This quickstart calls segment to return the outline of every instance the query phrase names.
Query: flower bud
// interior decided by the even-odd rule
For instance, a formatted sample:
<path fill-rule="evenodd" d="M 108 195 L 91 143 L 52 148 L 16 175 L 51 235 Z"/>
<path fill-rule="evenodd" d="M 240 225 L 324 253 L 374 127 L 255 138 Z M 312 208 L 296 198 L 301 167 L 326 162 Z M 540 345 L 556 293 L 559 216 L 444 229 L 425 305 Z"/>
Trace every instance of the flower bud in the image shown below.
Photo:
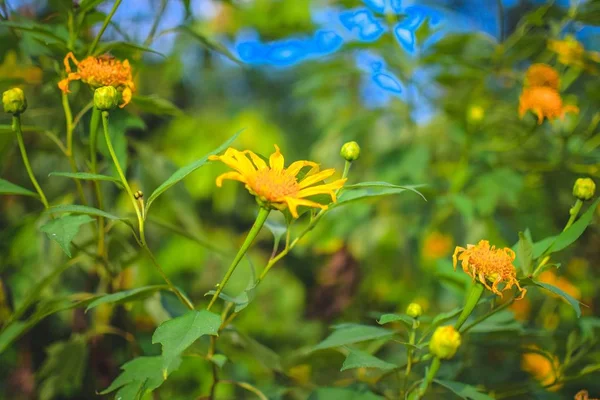
<path fill-rule="evenodd" d="M 351 142 L 346 142 L 342 147 L 340 153 L 340 154 L 345 160 L 350 162 L 354 161 L 358 159 L 360 155 L 360 147 L 357 142 L 353 141 L 349 141 Z"/>
<path fill-rule="evenodd" d="M 483 120 L 484 116 L 485 116 L 485 112 L 484 108 L 478 105 L 473 105 L 468 108 L 467 114 L 467 118 L 468 122 L 475 124 Z"/>
<path fill-rule="evenodd" d="M 119 99 L 119 94 L 116 88 L 112 86 L 104 86 L 96 89 L 94 93 L 94 106 L 101 111 L 109 111 L 113 109 L 118 105 Z"/>
<path fill-rule="evenodd" d="M 14 88 L 4 92 L 2 98 L 3 106 L 5 112 L 15 115 L 19 115 L 25 111 L 27 107 L 27 101 L 24 94 L 23 90 L 19 88 Z"/>
<path fill-rule="evenodd" d="M 419 318 L 422 314 L 422 306 L 417 303 L 410 303 L 407 308 L 406 310 L 406 314 L 411 317 L 414 318 Z"/>
<path fill-rule="evenodd" d="M 429 346 L 430 352 L 437 357 L 441 359 L 451 359 L 456 353 L 461 344 L 461 337 L 459 332 L 455 330 L 453 326 L 449 325 L 448 326 L 438 327 L 432 336 Z"/>
<path fill-rule="evenodd" d="M 593 180 L 589 178 L 578 178 L 575 183 L 573 189 L 573 195 L 578 199 L 583 201 L 590 200 L 594 196 L 595 192 L 596 186 Z"/>

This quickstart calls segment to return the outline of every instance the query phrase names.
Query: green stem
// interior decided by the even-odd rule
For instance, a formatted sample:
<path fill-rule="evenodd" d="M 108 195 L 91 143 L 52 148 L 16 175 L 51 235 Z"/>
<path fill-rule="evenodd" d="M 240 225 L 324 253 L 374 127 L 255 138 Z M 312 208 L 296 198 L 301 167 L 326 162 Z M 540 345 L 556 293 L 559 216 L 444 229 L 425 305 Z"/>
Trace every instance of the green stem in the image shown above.
<path fill-rule="evenodd" d="M 463 334 L 474 327 L 480 323 L 484 321 L 493 315 L 507 308 L 511 305 L 512 305 L 515 299 L 514 300 L 514 296 L 511 300 L 503 304 L 484 315 L 476 319 L 471 323 L 463 328 L 459 333 Z"/>
<path fill-rule="evenodd" d="M 458 331 L 471 314 L 480 299 L 483 292 L 484 288 L 483 284 L 476 282 L 472 286 L 466 298 L 464 308 L 455 324 L 454 328 Z"/>
<path fill-rule="evenodd" d="M 181 292 L 172 282 L 158 263 L 156 259 L 150 249 L 144 244 L 143 248 L 157 270 L 163 279 L 167 284 L 172 292 L 177 296 L 179 300 L 191 310 L 193 310 L 194 306 L 189 299 L 185 296 Z"/>
<path fill-rule="evenodd" d="M 110 22 L 113 16 L 117 10 L 122 0 L 116 0 L 110 12 L 105 19 L 102 26 L 100 30 L 96 36 L 89 49 L 87 54 L 88 56 L 92 55 L 100 40 L 102 36 Z"/>
<path fill-rule="evenodd" d="M 416 396 L 416 400 L 420 399 L 424 396 L 436 375 L 440 367 L 441 363 L 440 357 L 433 358 L 421 387 L 419 388 Z"/>
<path fill-rule="evenodd" d="M 78 171 L 77 165 L 74 157 L 73 150 L 73 135 L 74 127 L 72 114 L 67 94 L 62 92 L 62 103 L 65 115 L 66 125 L 66 155 L 69 161 L 72 172 L 77 173 Z M 82 202 L 85 206 L 87 202 L 85 196 L 81 182 L 77 179 L 73 179 L 77 188 L 78 194 Z"/>
<path fill-rule="evenodd" d="M 101 114 L 103 124 L 104 134 L 108 149 L 122 184 L 127 192 L 135 210 L 138 221 L 140 240 L 143 247 L 146 246 L 146 241 L 144 231 L 144 222 L 138 203 L 122 169 L 119 162 L 113 147 L 109 132 L 109 112 L 104 110 Z"/>
<path fill-rule="evenodd" d="M 90 166 L 91 172 L 95 174 L 98 172 L 97 167 L 97 133 L 101 116 L 101 111 L 94 107 L 91 115 L 89 134 Z M 104 232 L 105 228 L 105 221 L 104 217 L 100 216 L 98 218 L 98 239 L 97 252 L 100 257 L 104 257 L 105 253 L 105 236 Z M 104 209 L 102 194 L 99 181 L 95 180 L 93 183 L 97 202 L 98 209 Z"/>
<path fill-rule="evenodd" d="M 20 115 L 14 115 L 12 119 L 12 130 L 16 133 L 18 145 L 19 146 L 23 161 L 30 179 L 37 192 L 40 197 L 40 199 L 46 209 L 49 209 L 49 204 L 45 195 L 39 184 L 36 179 L 33 173 L 26 150 L 23 138 L 21 126 Z"/>
<path fill-rule="evenodd" d="M 414 349 L 410 346 L 407 346 L 407 361 L 405 373 L 405 376 L 407 379 L 410 374 L 412 367 L 412 357 Z M 416 332 L 418 326 L 418 322 L 417 320 L 413 320 L 413 322 L 411 330 L 409 334 L 409 343 L 410 345 L 414 345 L 415 344 L 415 340 Z M 406 383 L 406 378 L 405 381 Z"/>
<path fill-rule="evenodd" d="M 213 296 L 206 310 L 210 310 L 211 308 L 222 291 L 239 263 L 260 231 L 266 220 L 271 210 L 261 207 L 260 208 L 255 221 L 245 240 L 223 278 Z"/>
<path fill-rule="evenodd" d="M 583 201 L 579 199 L 577 199 L 575 205 L 570 209 L 569 214 L 570 212 L 570 217 L 568 221 L 563 230 L 564 231 L 566 231 L 575 221 L 583 205 Z"/>

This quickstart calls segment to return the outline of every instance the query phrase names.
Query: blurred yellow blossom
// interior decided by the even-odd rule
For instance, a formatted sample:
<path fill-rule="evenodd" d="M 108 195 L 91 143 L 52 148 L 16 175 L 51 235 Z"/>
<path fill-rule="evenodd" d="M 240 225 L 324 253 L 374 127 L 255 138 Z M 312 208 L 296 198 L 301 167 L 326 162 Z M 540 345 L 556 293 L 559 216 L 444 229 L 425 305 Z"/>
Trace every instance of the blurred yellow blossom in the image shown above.
<path fill-rule="evenodd" d="M 451 359 L 456 353 L 461 344 L 461 335 L 452 325 L 446 325 L 448 326 L 437 327 L 431 338 L 429 345 L 430 352 L 437 357 L 441 359 Z"/>
<path fill-rule="evenodd" d="M 572 105 L 563 106 L 563 102 L 559 93 L 555 90 L 549 87 L 528 87 L 523 90 L 519 100 L 519 114 L 522 119 L 527 111 L 532 111 L 538 117 L 538 124 L 541 124 L 545 118 L 552 120 L 559 118 L 562 120 L 567 112 L 579 113 L 579 108 Z"/>
<path fill-rule="evenodd" d="M 568 36 L 563 40 L 548 40 L 548 49 L 557 54 L 559 62 L 565 65 L 583 67 L 584 65 L 583 57 L 585 52 L 583 45 L 572 36 Z"/>
<path fill-rule="evenodd" d="M 245 183 L 247 190 L 252 194 L 266 207 L 271 207 L 281 210 L 288 208 L 294 219 L 299 217 L 297 206 L 304 206 L 327 209 L 328 206 L 305 198 L 321 194 L 329 195 L 334 203 L 336 200 L 336 190 L 342 187 L 346 179 L 339 179 L 327 184 L 318 184 L 335 173 L 335 169 L 328 169 L 320 171 L 318 164 L 310 161 L 296 161 L 287 168 L 284 167 L 284 158 L 280 151 L 279 147 L 275 144 L 275 152 L 271 154 L 268 165 L 263 159 L 251 151 L 239 151 L 230 147 L 222 156 L 210 156 L 209 160 L 220 160 L 235 171 L 228 172 L 219 176 L 215 182 L 220 188 L 224 179 L 236 180 Z M 303 167 L 310 167 L 309 171 L 302 179 L 298 180 L 297 176 Z"/>
<path fill-rule="evenodd" d="M 451 236 L 437 231 L 435 231 L 430 233 L 425 237 L 423 245 L 423 254 L 424 258 L 428 259 L 433 260 L 445 257 L 451 252 L 453 240 Z"/>
<path fill-rule="evenodd" d="M 526 73 L 525 81 L 525 85 L 529 87 L 548 87 L 557 90 L 559 89 L 560 82 L 560 78 L 558 73 L 555 69 L 550 66 L 546 64 L 541 63 L 531 64 Z"/>
<path fill-rule="evenodd" d="M 0 66 L 0 78 L 5 79 L 22 79 L 25 83 L 32 84 L 39 84 L 42 80 L 42 70 L 39 68 L 34 66 L 20 65 L 17 61 L 17 52 L 10 50 L 5 55 L 3 62 Z"/>
<path fill-rule="evenodd" d="M 558 358 L 555 356 L 551 355 L 552 361 L 543 355 L 534 351 L 539 351 L 538 347 L 533 347 L 531 352 L 523 353 L 521 361 L 521 368 L 528 373 L 542 385 L 547 386 L 555 382 L 559 376 L 559 370 L 560 364 Z M 549 387 L 548 390 L 554 391 L 560 389 L 561 384 L 557 384 Z"/>
<path fill-rule="evenodd" d="M 564 277 L 556 275 L 554 271 L 550 270 L 546 270 L 539 275 L 538 279 L 542 282 L 550 284 L 557 287 L 577 300 L 581 300 L 581 294 L 580 290 L 567 279 Z M 558 298 L 562 298 L 555 294 L 551 294 L 552 296 Z"/>
<path fill-rule="evenodd" d="M 504 281 L 505 285 L 501 291 L 510 290 L 515 284 L 520 292 L 519 300 L 523 298 L 527 291 L 520 286 L 516 276 L 516 270 L 513 264 L 515 257 L 515 253 L 509 248 L 497 249 L 486 240 L 482 240 L 476 245 L 469 244 L 466 249 L 462 247 L 457 246 L 453 255 L 453 264 L 455 271 L 457 266 L 458 261 L 462 261 L 462 270 L 474 279 L 478 279 L 489 290 L 502 297 L 502 292 L 498 289 L 498 285 Z M 488 281 L 493 283 L 489 286 Z"/>
<path fill-rule="evenodd" d="M 515 319 L 519 321 L 528 321 L 531 309 L 531 303 L 526 297 L 522 301 L 514 302 L 510 305 L 509 309 L 513 312 Z"/>

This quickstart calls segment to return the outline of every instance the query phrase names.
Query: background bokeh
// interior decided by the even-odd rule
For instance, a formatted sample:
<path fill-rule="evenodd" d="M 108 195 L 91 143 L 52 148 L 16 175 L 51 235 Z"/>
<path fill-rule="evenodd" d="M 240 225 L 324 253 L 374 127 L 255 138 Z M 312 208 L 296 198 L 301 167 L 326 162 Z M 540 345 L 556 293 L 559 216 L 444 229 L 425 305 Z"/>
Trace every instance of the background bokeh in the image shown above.
<path fill-rule="evenodd" d="M 198 0 L 194 1 L 124 0 L 102 40 L 125 43 L 109 47 L 112 54 L 131 61 L 140 99 L 112 116 L 116 146 L 135 189 L 150 193 L 176 169 L 203 156 L 241 129 L 245 129 L 234 146 L 268 155 L 278 143 L 287 160 L 310 159 L 328 167 L 344 168 L 339 150 L 344 141 L 355 140 L 363 147 L 360 159 L 351 166 L 350 181 L 385 181 L 396 184 L 418 184 L 427 201 L 410 192 L 336 209 L 272 271 L 236 324 L 241 334 L 222 338 L 229 358 L 227 373 L 239 380 L 255 382 L 273 398 L 303 398 L 311 384 L 325 385 L 349 379 L 368 382 L 369 377 L 338 372 L 344 356 L 332 351 L 307 356 L 306 350 L 326 336 L 331 323 L 371 321 L 382 312 L 402 312 L 409 302 L 419 302 L 430 316 L 459 306 L 469 277 L 453 272 L 451 257 L 454 247 L 487 239 L 498 246 L 514 246 L 520 231 L 529 230 L 534 242 L 561 231 L 570 214 L 573 181 L 580 176 L 600 178 L 599 94 L 598 63 L 593 56 L 600 48 L 600 6 L 597 1 L 387 0 Z M 123 363 L 136 354 L 159 354 L 160 348 L 150 342 L 155 326 L 181 310 L 175 298 L 165 294 L 122 306 L 60 312 L 43 320 L 0 356 L 0 397 L 10 399 L 88 399 L 111 383 Z M 147 237 L 167 275 L 197 303 L 219 281 L 256 215 L 255 201 L 240 184 L 228 183 L 217 190 L 214 178 L 226 169 L 216 163 L 202 168 L 155 202 Z M 23 118 L 33 169 L 54 204 L 77 202 L 74 182 L 46 174 L 70 168 L 44 131 L 63 137 L 64 123 L 57 81 L 62 77 L 64 50 L 45 35 L 0 24 L 0 90 L 21 84 L 28 96 L 29 107 Z M 462 379 L 499 389 L 506 382 L 527 381 L 518 345 L 535 342 L 560 355 L 568 333 L 577 322 L 568 304 L 534 289 L 513 311 L 521 324 L 516 336 L 488 341 L 457 374 Z M 20 303 L 41 279 L 67 260 L 62 250 L 39 231 L 41 206 L 33 199 L 6 195 L 0 199 L 0 316 Z M 121 290 L 161 282 L 124 227 L 114 225 L 109 247 L 113 279 L 104 288 L 90 271 L 92 260 L 81 258 L 43 293 L 47 298 L 83 291 Z M 597 226 L 591 226 L 579 241 L 553 260 L 561 266 L 546 277 L 582 302 L 583 315 L 597 316 L 600 238 Z M 526 68 L 535 61 L 550 64 L 561 73 L 563 101 L 579 106 L 580 112 L 539 126 L 531 113 L 520 119 L 517 108 Z M 80 374 L 55 375 L 43 372 L 50 344 L 107 324 L 133 336 L 98 335 L 86 346 L 63 350 L 87 354 L 71 367 Z M 39 22 L 60 39 L 67 36 L 62 8 L 64 1 L 11 1 L 0 1 L 3 20 Z M 160 390 L 160 399 L 193 399 L 208 391 L 210 367 L 203 359 L 190 357 Z M 10 126 L 9 115 L 0 116 L 0 177 L 29 188 Z M 264 265 L 272 251 L 273 236 L 266 228 L 226 290 L 234 296 L 245 288 L 253 273 Z M 576 38 L 585 48 L 582 64 L 564 64 L 548 46 L 548 39 Z M 106 1 L 87 17 L 78 42 L 92 39 L 113 2 Z M 102 186 L 110 210 L 123 216 L 131 212 L 128 199 L 109 183 Z M 583 387 L 600 394 L 598 381 L 566 383 L 561 392 L 537 394 L 538 398 L 570 398 Z M 75 115 L 92 99 L 87 86 L 74 84 L 70 97 Z M 89 112 L 75 131 L 79 165 L 84 166 Z M 90 245 L 94 231 L 83 229 L 75 241 L 82 249 Z M 223 398 L 244 398 L 247 394 L 223 385 Z M 104 173 L 111 174 L 110 162 L 103 162 Z"/>

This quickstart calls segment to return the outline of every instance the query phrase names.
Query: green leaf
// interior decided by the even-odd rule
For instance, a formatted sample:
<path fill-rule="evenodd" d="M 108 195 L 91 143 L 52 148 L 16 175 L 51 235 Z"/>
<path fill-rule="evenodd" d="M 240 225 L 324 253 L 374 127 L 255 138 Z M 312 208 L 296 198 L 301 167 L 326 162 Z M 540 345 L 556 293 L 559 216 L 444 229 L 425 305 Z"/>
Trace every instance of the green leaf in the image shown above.
<path fill-rule="evenodd" d="M 90 11 L 96 7 L 104 1 L 105 0 L 83 0 L 80 4 L 78 9 L 77 10 L 78 13 L 86 13 Z"/>
<path fill-rule="evenodd" d="M 594 212 L 600 203 L 600 197 L 593 202 L 582 216 L 566 230 L 560 233 L 553 244 L 546 250 L 547 254 L 555 253 L 567 247 L 578 239 L 583 233 L 587 227 L 592 221 L 594 216 Z"/>
<path fill-rule="evenodd" d="M 44 225 L 40 227 L 41 231 L 47 234 L 50 239 L 56 241 L 68 256 L 72 257 L 70 249 L 70 244 L 79 231 L 81 225 L 85 224 L 96 220 L 86 215 L 65 215 L 60 218 L 51 220 Z"/>
<path fill-rule="evenodd" d="M 204 335 L 210 335 L 217 336 L 222 321 L 220 316 L 211 312 L 204 310 L 200 311 L 192 310 L 181 316 L 167 321 L 159 326 L 154 333 L 152 339 L 152 344 L 159 343 L 162 345 L 162 354 L 166 365 L 168 365 L 199 338 Z"/>
<path fill-rule="evenodd" d="M 377 322 L 381 325 L 382 325 L 393 322 L 401 322 L 407 326 L 407 327 L 412 328 L 413 323 L 414 319 L 408 316 L 409 315 L 399 314 L 383 314 Z"/>
<path fill-rule="evenodd" d="M 0 354 L 18 338 L 28 330 L 28 324 L 24 322 L 20 321 L 16 321 L 7 326 L 4 327 L 2 331 L 0 331 Z"/>
<path fill-rule="evenodd" d="M 75 335 L 67 341 L 54 343 L 47 348 L 47 356 L 39 371 L 38 376 L 41 380 L 41 384 L 39 388 L 39 396 L 40 400 L 51 400 L 60 396 L 70 397 L 78 393 L 82 385 L 87 363 L 88 351 L 85 335 Z"/>
<path fill-rule="evenodd" d="M 23 195 L 25 196 L 38 197 L 38 194 L 27 189 L 23 188 L 8 181 L 0 179 L 0 194 Z"/>
<path fill-rule="evenodd" d="M 161 56 L 166 57 L 164 54 L 157 51 L 151 48 L 139 45 L 134 43 L 121 41 L 114 41 L 112 42 L 106 42 L 102 44 L 95 50 L 93 55 L 97 55 L 106 53 L 111 52 L 122 52 L 129 53 L 133 51 L 139 51 L 153 53 Z"/>
<path fill-rule="evenodd" d="M 519 322 L 515 320 L 513 312 L 506 310 L 504 310 L 489 317 L 469 330 L 472 333 L 481 333 L 504 332 L 521 332 L 525 329 Z"/>
<path fill-rule="evenodd" d="M 152 391 L 159 387 L 166 379 L 170 373 L 177 370 L 181 363 L 181 357 L 176 357 L 170 361 L 166 370 L 164 367 L 164 359 L 159 356 L 149 357 L 143 356 L 134 359 L 124 364 L 121 368 L 124 371 L 112 382 L 110 386 L 99 393 L 104 395 L 121 388 L 114 398 L 122 400 L 138 400 L 138 394 L 144 394 Z"/>
<path fill-rule="evenodd" d="M 450 390 L 458 396 L 463 399 L 472 400 L 493 400 L 493 398 L 479 391 L 475 387 L 459 382 L 449 381 L 434 379 L 434 382 L 445 387 Z"/>
<path fill-rule="evenodd" d="M 355 349 L 350 349 L 350 351 L 346 358 L 340 371 L 356 368 L 374 368 L 384 370 L 389 370 L 397 367 L 396 365 L 382 360 L 372 355 L 362 351 Z"/>
<path fill-rule="evenodd" d="M 373 326 L 354 324 L 345 324 L 335 327 L 333 333 L 320 343 L 314 347 L 314 350 L 326 349 L 328 348 L 337 347 L 359 342 L 392 336 L 395 332 L 385 329 Z"/>
<path fill-rule="evenodd" d="M 519 232 L 519 240 L 516 253 L 517 257 L 518 265 L 520 266 L 521 270 L 525 276 L 529 276 L 532 272 L 533 249 L 533 245 L 531 241 L 523 232 Z"/>
<path fill-rule="evenodd" d="M 167 100 L 156 95 L 144 96 L 134 95 L 132 101 L 133 103 L 143 111 L 151 114 L 158 115 L 162 115 L 179 116 L 183 115 L 183 111 L 171 102 Z"/>
<path fill-rule="evenodd" d="M 281 360 L 281 358 L 276 352 L 247 335 L 241 332 L 233 330 L 229 330 L 225 329 L 218 341 L 227 341 L 231 347 L 231 345 L 241 349 L 254 357 L 259 362 L 267 368 L 278 372 L 283 373 L 284 371 Z"/>
<path fill-rule="evenodd" d="M 227 302 L 235 303 L 234 312 L 238 312 L 242 310 L 247 307 L 250 302 L 254 299 L 255 295 L 255 287 L 256 287 L 253 283 L 237 296 L 233 297 L 221 292 L 218 297 Z M 211 290 L 204 295 L 206 296 L 213 295 L 217 292 L 215 290 Z"/>
<path fill-rule="evenodd" d="M 281 216 L 280 212 L 276 214 L 272 213 L 266 221 L 264 225 L 270 230 L 274 237 L 274 249 L 277 249 L 282 238 L 284 234 L 286 234 L 288 228 L 286 224 L 276 220 L 277 216 Z"/>
<path fill-rule="evenodd" d="M 353 201 L 388 195 L 398 194 L 408 190 L 413 192 L 419 195 L 426 200 L 424 196 L 414 188 L 420 187 L 420 185 L 406 186 L 399 186 L 384 182 L 363 182 L 358 184 L 344 186 L 343 190 L 338 199 L 337 203 L 332 204 L 331 207 L 335 207 L 347 204 Z"/>
<path fill-rule="evenodd" d="M 108 181 L 113 182 L 119 185 L 121 185 L 120 179 L 112 176 L 97 174 L 81 172 L 74 173 L 70 172 L 52 172 L 47 176 L 53 176 L 69 178 L 74 179 L 84 180 L 101 181 Z"/>
<path fill-rule="evenodd" d="M 190 164 L 179 169 L 174 173 L 153 192 L 149 197 L 146 207 L 147 214 L 153 202 L 163 193 L 171 187 L 182 180 L 190 174 L 207 163 L 209 155 L 214 155 L 220 153 L 230 146 L 232 142 L 236 140 L 243 130 L 240 130 L 220 146 L 200 159 Z"/>
<path fill-rule="evenodd" d="M 169 289 L 168 285 L 154 285 L 150 286 L 146 286 L 110 294 L 99 296 L 88 305 L 85 311 L 87 311 L 100 305 L 108 303 L 113 304 L 123 304 L 123 303 L 135 301 L 143 299 L 160 290 L 167 290 Z"/>
<path fill-rule="evenodd" d="M 125 219 L 108 213 L 102 210 L 95 208 L 87 206 L 79 205 L 60 205 L 58 206 L 51 207 L 44 213 L 67 213 L 82 214 L 96 216 L 100 216 L 108 219 L 124 221 Z"/>
<path fill-rule="evenodd" d="M 225 363 L 227 362 L 227 358 L 225 355 L 221 354 L 214 354 L 210 359 L 211 363 L 212 362 L 220 368 L 222 368 Z"/>
<path fill-rule="evenodd" d="M 533 281 L 534 284 L 564 298 L 571 306 L 575 311 L 578 318 L 581 317 L 581 311 L 580 307 L 579 302 L 568 294 L 557 287 L 547 283 L 537 281 Z"/>
<path fill-rule="evenodd" d="M 309 400 L 378 400 L 382 400 L 385 398 L 366 391 L 361 392 L 346 388 L 330 388 L 322 387 L 324 388 L 319 388 L 312 392 L 308 399 Z"/>
<path fill-rule="evenodd" d="M 554 236 L 552 236 L 543 239 L 533 244 L 533 259 L 538 259 L 541 255 L 545 253 L 547 249 L 551 246 L 556 239 L 558 237 Z"/>
<path fill-rule="evenodd" d="M 66 46 L 66 43 L 64 39 L 54 33 L 51 28 L 47 25 L 36 23 L 30 20 L 22 21 L 12 21 L 0 20 L 0 26 L 11 28 L 34 34 L 34 37 L 39 38 L 45 41 L 49 44 L 59 45 Z"/>
<path fill-rule="evenodd" d="M 186 26 L 181 26 L 176 29 L 189 35 L 196 40 L 203 46 L 208 49 L 216 52 L 224 56 L 230 60 L 241 66 L 245 66 L 234 54 L 229 51 L 226 47 L 219 43 L 214 41 L 206 36 Z"/>

